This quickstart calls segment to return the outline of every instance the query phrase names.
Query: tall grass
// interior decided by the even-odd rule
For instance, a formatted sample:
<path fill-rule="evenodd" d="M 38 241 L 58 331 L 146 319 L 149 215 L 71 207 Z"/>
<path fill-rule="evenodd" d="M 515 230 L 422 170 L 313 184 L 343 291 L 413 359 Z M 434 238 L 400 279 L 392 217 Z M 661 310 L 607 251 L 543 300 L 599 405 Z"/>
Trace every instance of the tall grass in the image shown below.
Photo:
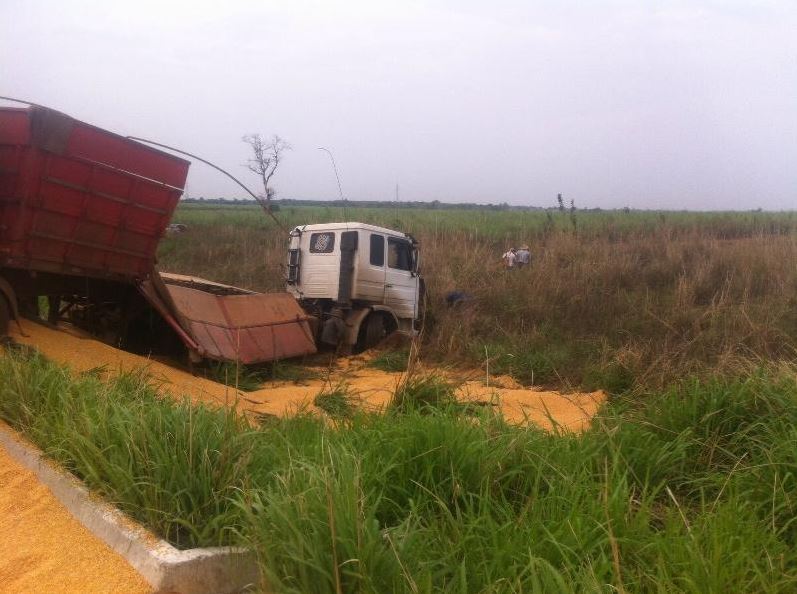
<path fill-rule="evenodd" d="M 246 469 L 251 445 L 244 422 L 234 413 L 162 399 L 143 373 L 123 374 L 108 383 L 91 374 L 73 378 L 67 369 L 49 363 L 38 355 L 31 357 L 13 353 L 0 360 L 0 417 L 19 429 L 49 455 L 110 501 L 178 546 L 229 543 L 240 524 L 230 499 L 247 481 Z"/>
<path fill-rule="evenodd" d="M 509 373 L 528 385 L 583 385 L 621 391 L 632 385 L 661 386 L 688 374 L 730 373 L 752 359 L 794 359 L 797 339 L 797 213 L 664 213 L 578 212 L 578 223 L 574 230 L 568 213 L 366 209 L 349 209 L 348 218 L 411 231 L 421 241 L 423 270 L 429 291 L 427 323 L 421 355 L 428 360 L 483 365 L 486 351 L 496 373 Z M 283 291 L 286 237 L 255 208 L 188 205 L 179 208 L 175 219 L 190 225 L 188 233 L 165 240 L 160 257 L 164 269 L 193 273 L 259 290 Z M 338 208 L 288 207 L 279 212 L 288 225 L 342 219 Z M 511 273 L 502 271 L 498 258 L 507 246 L 530 243 L 534 261 L 529 268 Z M 475 297 L 462 307 L 447 308 L 444 294 L 457 288 Z"/>
<path fill-rule="evenodd" d="M 793 592 L 797 584 L 797 386 L 793 369 L 756 373 L 739 380 L 685 380 L 666 391 L 613 401 L 583 434 L 550 434 L 536 429 L 509 426 L 486 412 L 474 418 L 447 406 L 400 407 L 385 415 L 353 414 L 343 428 L 308 416 L 271 420 L 257 427 L 220 410 L 197 408 L 158 398 L 140 377 L 126 376 L 106 384 L 94 377 L 73 378 L 40 358 L 13 355 L 0 359 L 0 416 L 22 431 L 91 486 L 180 545 L 247 543 L 257 550 L 268 586 L 275 592 Z"/>

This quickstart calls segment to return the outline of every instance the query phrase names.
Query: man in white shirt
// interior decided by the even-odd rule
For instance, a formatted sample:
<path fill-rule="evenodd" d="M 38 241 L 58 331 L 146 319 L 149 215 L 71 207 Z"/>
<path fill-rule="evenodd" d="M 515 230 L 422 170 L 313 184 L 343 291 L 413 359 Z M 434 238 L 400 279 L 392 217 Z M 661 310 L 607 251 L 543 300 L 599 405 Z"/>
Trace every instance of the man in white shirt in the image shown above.
<path fill-rule="evenodd" d="M 513 269 L 515 265 L 516 257 L 517 259 L 515 248 L 509 248 L 509 250 L 502 255 L 502 259 L 505 265 L 505 269 Z"/>

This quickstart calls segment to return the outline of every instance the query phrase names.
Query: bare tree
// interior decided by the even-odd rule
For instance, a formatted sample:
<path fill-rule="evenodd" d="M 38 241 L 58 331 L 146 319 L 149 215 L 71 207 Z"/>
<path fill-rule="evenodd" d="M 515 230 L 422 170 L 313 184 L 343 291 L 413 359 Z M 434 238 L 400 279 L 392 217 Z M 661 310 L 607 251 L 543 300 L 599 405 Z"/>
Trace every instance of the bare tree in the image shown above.
<path fill-rule="evenodd" d="M 263 193 L 258 197 L 258 201 L 268 215 L 273 216 L 270 201 L 276 192 L 269 184 L 284 156 L 284 153 L 292 148 L 290 144 L 277 135 L 272 136 L 270 140 L 265 139 L 258 133 L 243 136 L 242 141 L 248 144 L 252 149 L 253 157 L 248 160 L 246 165 L 248 169 L 260 177 L 263 187 Z"/>

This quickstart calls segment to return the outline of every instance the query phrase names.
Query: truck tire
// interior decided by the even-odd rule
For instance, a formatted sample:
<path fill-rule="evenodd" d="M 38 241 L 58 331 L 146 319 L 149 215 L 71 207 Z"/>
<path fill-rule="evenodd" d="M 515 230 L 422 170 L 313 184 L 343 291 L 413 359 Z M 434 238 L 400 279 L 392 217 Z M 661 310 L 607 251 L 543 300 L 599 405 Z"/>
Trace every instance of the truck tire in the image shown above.
<path fill-rule="evenodd" d="M 11 314 L 10 309 L 8 302 L 4 296 L 0 292 L 0 336 L 3 336 L 7 335 L 11 318 Z"/>
<path fill-rule="evenodd" d="M 357 343 L 357 351 L 360 352 L 371 348 L 375 346 L 385 338 L 387 329 L 385 324 L 384 315 L 378 312 L 372 312 L 367 317 L 361 327 Z"/>

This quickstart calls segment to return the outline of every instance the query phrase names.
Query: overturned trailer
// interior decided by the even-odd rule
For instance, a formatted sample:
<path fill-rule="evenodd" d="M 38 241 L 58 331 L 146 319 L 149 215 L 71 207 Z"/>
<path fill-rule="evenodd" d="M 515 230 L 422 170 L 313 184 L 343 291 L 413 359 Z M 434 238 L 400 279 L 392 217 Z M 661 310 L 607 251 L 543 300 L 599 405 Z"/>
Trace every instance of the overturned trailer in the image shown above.
<path fill-rule="evenodd" d="M 66 319 L 114 345 L 137 352 L 170 354 L 184 346 L 193 361 L 207 359 L 250 364 L 313 353 L 316 349 L 307 314 L 289 294 L 262 294 L 195 278 L 159 273 L 155 266 L 157 247 L 182 194 L 190 162 L 80 121 L 55 111 L 39 107 L 19 108 L 0 107 L 0 334 L 6 333 L 10 322 L 22 315 L 40 315 L 40 300 L 46 297 L 50 322 Z"/>

